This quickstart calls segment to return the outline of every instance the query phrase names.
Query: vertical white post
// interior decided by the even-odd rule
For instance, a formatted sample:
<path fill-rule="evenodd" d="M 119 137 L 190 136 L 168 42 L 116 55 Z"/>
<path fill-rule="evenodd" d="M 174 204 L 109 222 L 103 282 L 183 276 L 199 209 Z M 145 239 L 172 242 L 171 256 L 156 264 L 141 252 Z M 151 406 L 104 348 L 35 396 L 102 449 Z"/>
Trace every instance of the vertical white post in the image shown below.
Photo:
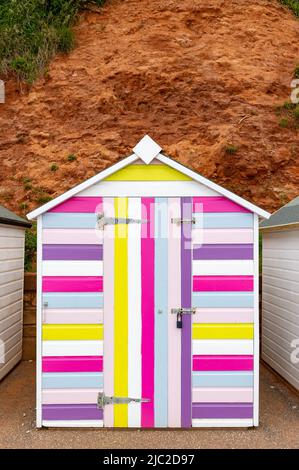
<path fill-rule="evenodd" d="M 253 425 L 258 427 L 259 423 L 259 358 L 260 354 L 259 321 L 259 224 L 258 215 L 254 213 L 254 404 Z"/>
<path fill-rule="evenodd" d="M 42 427 L 42 357 L 42 214 L 37 219 L 37 266 L 36 299 L 36 425 L 38 428 Z"/>

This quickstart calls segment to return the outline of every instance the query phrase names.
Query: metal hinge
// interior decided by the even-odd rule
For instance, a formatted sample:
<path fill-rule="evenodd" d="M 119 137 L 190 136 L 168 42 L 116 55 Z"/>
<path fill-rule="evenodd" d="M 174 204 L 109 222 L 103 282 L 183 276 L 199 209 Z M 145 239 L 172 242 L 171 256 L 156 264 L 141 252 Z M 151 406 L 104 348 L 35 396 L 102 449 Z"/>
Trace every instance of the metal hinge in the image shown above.
<path fill-rule="evenodd" d="M 102 408 L 106 405 L 113 404 L 126 404 L 134 402 L 135 403 L 143 403 L 152 401 L 150 399 L 142 398 L 121 397 L 107 396 L 102 392 L 101 392 L 99 393 L 98 394 L 98 398 L 97 403 L 98 407 Z"/>
<path fill-rule="evenodd" d="M 195 224 L 196 222 L 195 218 L 189 219 L 173 218 L 171 218 L 171 223 L 180 225 L 183 224 L 192 223 L 190 224 Z"/>
<path fill-rule="evenodd" d="M 98 228 L 103 230 L 105 226 L 106 225 L 127 224 L 135 223 L 137 224 L 141 224 L 146 223 L 149 221 L 147 220 L 140 219 L 126 218 L 120 218 L 106 217 L 101 213 L 97 215 L 97 220 Z"/>
<path fill-rule="evenodd" d="M 194 307 L 190 308 L 172 308 L 171 311 L 172 314 L 180 315 L 185 314 L 195 314 L 196 312 L 196 308 Z"/>

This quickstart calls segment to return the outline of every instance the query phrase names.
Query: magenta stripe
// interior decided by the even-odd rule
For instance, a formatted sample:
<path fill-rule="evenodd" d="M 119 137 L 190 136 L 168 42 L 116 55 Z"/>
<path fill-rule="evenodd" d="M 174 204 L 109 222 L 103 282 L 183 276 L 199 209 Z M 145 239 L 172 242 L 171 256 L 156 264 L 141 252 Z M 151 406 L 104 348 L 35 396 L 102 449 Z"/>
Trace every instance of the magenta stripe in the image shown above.
<path fill-rule="evenodd" d="M 142 427 L 154 427 L 154 299 L 154 261 L 155 257 L 154 220 L 154 198 L 142 198 L 142 219 L 150 221 L 146 224 L 142 224 L 141 235 L 141 257 L 142 297 L 141 301 L 142 315 L 142 337 L 141 341 L 142 367 L 142 397 L 150 399 L 150 403 L 141 403 L 141 423 Z"/>
<path fill-rule="evenodd" d="M 73 244 L 43 244 L 43 260 L 103 260 L 103 245 L 100 244 L 96 245 L 87 244 L 89 245 Z"/>
<path fill-rule="evenodd" d="M 193 197 L 193 212 L 250 212 L 249 210 L 226 198 L 222 196 L 211 197 L 207 196 L 202 196 L 200 197 Z"/>
<path fill-rule="evenodd" d="M 193 403 L 192 408 L 192 418 L 197 419 L 249 419 L 253 417 L 253 403 Z"/>
<path fill-rule="evenodd" d="M 63 404 L 53 404 L 49 405 L 42 405 L 42 419 L 45 420 L 103 420 L 103 410 L 98 408 L 96 404 L 73 404 L 69 405 Z"/>
<path fill-rule="evenodd" d="M 87 213 L 102 212 L 102 197 L 73 197 L 51 209 L 47 212 L 74 213 Z"/>
<path fill-rule="evenodd" d="M 222 260 L 249 259 L 249 260 L 253 259 L 253 244 L 205 244 L 201 245 L 194 245 L 193 250 L 193 260 Z"/>
<path fill-rule="evenodd" d="M 46 356 L 42 358 L 42 372 L 103 372 L 103 356 Z"/>
<path fill-rule="evenodd" d="M 43 292 L 103 292 L 103 278 L 100 276 L 89 277 L 73 276 L 43 276 L 42 281 L 42 288 Z"/>
<path fill-rule="evenodd" d="M 194 355 L 193 358 L 193 371 L 253 371 L 253 355 L 213 355 Z"/>
<path fill-rule="evenodd" d="M 249 292 L 253 291 L 253 276 L 193 276 L 193 291 L 197 292 L 201 291 L 206 292 L 216 291 L 221 292 L 228 291 Z"/>
<path fill-rule="evenodd" d="M 186 428 L 191 427 L 192 421 L 192 400 L 191 385 L 192 363 L 192 328 L 191 315 L 183 315 L 183 322 L 181 340 L 181 421 L 182 427 Z M 181 308 L 191 308 L 192 273 L 192 253 L 191 230 L 191 224 L 181 224 Z M 192 198 L 185 197 L 181 199 L 181 209 L 182 219 L 190 220 L 192 217 Z"/>

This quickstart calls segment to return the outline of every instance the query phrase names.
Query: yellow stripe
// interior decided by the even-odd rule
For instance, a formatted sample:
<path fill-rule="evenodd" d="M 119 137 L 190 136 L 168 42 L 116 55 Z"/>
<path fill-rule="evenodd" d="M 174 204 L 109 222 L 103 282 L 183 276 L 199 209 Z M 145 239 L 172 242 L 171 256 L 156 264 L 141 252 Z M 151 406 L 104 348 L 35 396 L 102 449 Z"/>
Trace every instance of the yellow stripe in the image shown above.
<path fill-rule="evenodd" d="M 246 323 L 242 324 L 193 324 L 193 330 L 192 335 L 193 339 L 253 339 L 254 335 L 252 323 Z"/>
<path fill-rule="evenodd" d="M 104 181 L 189 181 L 193 179 L 190 177 L 168 166 L 164 165 L 141 165 L 137 164 L 135 165 L 130 165 L 116 172 L 105 179 Z"/>
<path fill-rule="evenodd" d="M 103 340 L 103 325 L 93 324 L 85 325 L 87 324 L 49 324 L 43 325 L 42 332 L 44 341 L 57 340 Z"/>
<path fill-rule="evenodd" d="M 114 396 L 128 397 L 128 249 L 127 245 L 128 233 L 128 228 L 127 224 L 115 224 L 115 243 L 114 266 L 114 280 L 115 284 L 114 291 L 114 381 Z M 114 405 L 114 423 L 115 427 L 128 427 L 128 405 L 123 404 L 119 405 Z M 115 198 L 115 218 L 128 218 L 128 198 Z"/>

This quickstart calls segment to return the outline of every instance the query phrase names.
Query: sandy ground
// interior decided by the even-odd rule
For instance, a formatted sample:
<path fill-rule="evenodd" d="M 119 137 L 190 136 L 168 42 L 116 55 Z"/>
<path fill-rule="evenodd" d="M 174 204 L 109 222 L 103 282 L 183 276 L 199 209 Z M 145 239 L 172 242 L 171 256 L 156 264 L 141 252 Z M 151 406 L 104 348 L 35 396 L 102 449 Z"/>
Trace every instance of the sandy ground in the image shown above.
<path fill-rule="evenodd" d="M 232 429 L 228 430 L 218 429 L 194 429 L 189 431 L 177 430 L 110 430 L 98 429 L 94 430 L 54 429 L 35 429 L 34 391 L 35 387 L 34 370 L 35 364 L 31 362 L 22 362 L 0 384 L 0 448 L 127 448 L 131 449 L 144 448 L 272 448 L 299 448 L 299 396 L 292 391 L 276 376 L 262 365 L 261 370 L 261 412 L 260 427 L 256 429 Z"/>

